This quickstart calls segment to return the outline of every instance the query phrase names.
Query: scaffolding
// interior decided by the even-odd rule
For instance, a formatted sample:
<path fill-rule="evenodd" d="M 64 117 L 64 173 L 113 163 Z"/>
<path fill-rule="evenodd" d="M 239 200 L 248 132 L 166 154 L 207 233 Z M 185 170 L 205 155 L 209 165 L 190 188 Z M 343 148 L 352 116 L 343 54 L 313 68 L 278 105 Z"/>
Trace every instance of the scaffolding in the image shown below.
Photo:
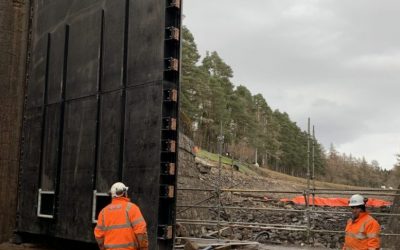
<path fill-rule="evenodd" d="M 319 214 L 340 215 L 351 215 L 351 211 L 327 211 L 315 208 L 315 195 L 342 195 L 349 196 L 355 193 L 371 196 L 384 197 L 395 197 L 400 196 L 400 189 L 392 189 L 388 190 L 380 189 L 344 189 L 316 188 L 315 181 L 314 143 L 315 139 L 314 126 L 312 129 L 312 134 L 313 142 L 311 146 L 310 125 L 310 121 L 308 121 L 308 137 L 307 177 L 307 185 L 304 190 L 294 191 L 286 191 L 263 189 L 243 189 L 235 188 L 235 184 L 228 188 L 221 188 L 222 181 L 221 176 L 222 162 L 221 162 L 223 143 L 224 138 L 221 129 L 221 134 L 218 138 L 219 144 L 219 158 L 217 182 L 213 188 L 178 188 L 178 192 L 187 192 L 194 193 L 198 192 L 209 193 L 208 197 L 192 204 L 177 204 L 177 216 L 192 209 L 204 209 L 216 211 L 217 218 L 213 220 L 199 219 L 177 219 L 176 222 L 182 225 L 205 226 L 212 226 L 217 230 L 207 236 L 216 235 L 216 239 L 221 240 L 221 232 L 226 230 L 235 228 L 248 229 L 255 229 L 267 232 L 273 230 L 278 231 L 303 232 L 306 239 L 306 243 L 312 245 L 314 242 L 315 234 L 332 234 L 344 236 L 344 229 L 332 230 L 319 229 L 316 227 L 315 216 Z M 271 194 L 279 194 L 300 195 L 304 196 L 305 205 L 298 205 L 296 209 L 284 207 L 259 207 L 227 206 L 222 203 L 222 194 L 229 193 L 231 197 L 245 193 L 270 195 Z M 302 213 L 305 221 L 302 225 L 290 224 L 249 222 L 237 221 L 227 221 L 221 218 L 222 212 L 238 210 L 252 212 L 257 211 L 287 213 Z M 376 216 L 389 217 L 400 216 L 400 214 L 393 213 L 373 212 L 372 215 Z M 400 234 L 394 233 L 381 233 L 381 237 L 391 236 L 400 237 Z M 215 198 L 215 202 L 210 205 L 203 204 Z M 231 170 L 233 175 L 233 160 L 232 158 Z"/>
<path fill-rule="evenodd" d="M 295 194 L 304 195 L 306 201 L 318 194 L 333 194 L 350 195 L 355 192 L 366 195 L 389 196 L 394 197 L 400 194 L 391 192 L 398 192 L 398 189 L 394 189 L 389 192 L 386 190 L 373 190 L 373 193 L 368 190 L 364 191 L 360 189 L 354 190 L 329 189 L 329 192 L 325 189 L 312 189 L 300 191 L 287 191 L 265 190 L 235 189 L 226 189 L 220 188 L 217 192 L 213 189 L 180 188 L 179 192 L 208 192 L 212 193 L 208 198 L 194 204 L 183 204 L 177 206 L 177 215 L 192 209 L 217 209 L 217 220 L 186 219 L 177 219 L 177 223 L 184 225 L 211 226 L 216 226 L 217 239 L 221 239 L 221 232 L 229 228 L 244 228 L 264 230 L 291 231 L 300 231 L 305 233 L 308 244 L 313 244 L 315 233 L 323 233 L 344 235 L 343 228 L 336 230 L 325 230 L 315 228 L 314 214 L 347 215 L 351 216 L 351 212 L 337 211 L 331 211 L 317 210 L 314 204 L 306 204 L 302 205 L 303 209 L 278 208 L 272 207 L 255 207 L 227 206 L 223 205 L 221 199 L 223 193 L 236 193 L 234 194 L 247 193 L 274 194 Z M 305 225 L 283 224 L 262 223 L 252 222 L 226 221 L 221 219 L 222 210 L 239 210 L 252 212 L 256 211 L 290 213 L 303 213 L 306 221 Z M 386 217 L 400 216 L 400 214 L 394 213 L 373 212 L 371 215 L 376 216 L 388 216 Z M 217 200 L 216 205 L 203 205 L 201 204 L 213 198 Z M 388 233 L 381 233 L 381 237 L 390 236 L 400 237 L 400 234 Z"/>

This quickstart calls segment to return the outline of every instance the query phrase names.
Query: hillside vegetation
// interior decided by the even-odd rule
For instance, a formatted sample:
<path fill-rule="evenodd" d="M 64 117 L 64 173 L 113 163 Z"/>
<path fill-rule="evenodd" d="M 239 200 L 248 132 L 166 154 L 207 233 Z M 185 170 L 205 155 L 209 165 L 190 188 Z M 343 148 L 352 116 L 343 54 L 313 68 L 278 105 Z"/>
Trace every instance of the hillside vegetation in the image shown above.
<path fill-rule="evenodd" d="M 232 164 L 238 167 L 237 171 L 242 173 L 250 177 L 263 177 L 271 179 L 285 183 L 292 183 L 305 189 L 307 185 L 307 179 L 305 178 L 293 176 L 283 173 L 278 172 L 264 167 L 257 167 L 252 164 L 236 161 L 226 156 L 222 156 L 221 159 L 222 167 L 225 169 L 231 169 Z M 343 189 L 361 189 L 362 187 L 352 185 L 348 185 L 333 183 L 316 178 L 315 184 L 317 188 Z M 195 155 L 202 160 L 206 160 L 209 164 L 215 166 L 213 167 L 218 167 L 219 161 L 219 155 L 217 154 L 211 153 L 204 150 L 201 150 Z"/>
<path fill-rule="evenodd" d="M 361 186 L 378 187 L 382 185 L 397 186 L 400 179 L 400 171 L 398 166 L 392 171 L 383 170 L 376 161 L 370 163 L 363 159 L 355 158 L 350 155 L 341 154 L 331 147 L 328 152 L 322 147 L 317 138 L 312 138 L 295 123 L 290 118 L 288 113 L 271 108 L 261 94 L 253 94 L 243 85 L 236 86 L 232 83 L 233 71 L 215 51 L 206 53 L 202 58 L 198 51 L 194 37 L 186 27 L 183 27 L 182 75 L 181 110 L 181 130 L 194 140 L 195 144 L 207 151 L 214 153 L 218 152 L 218 137 L 222 131 L 224 138 L 223 154 L 229 153 L 233 158 L 246 163 L 255 163 L 276 171 L 298 177 L 305 177 L 307 172 L 307 144 L 314 145 L 314 158 L 315 174 L 319 179 L 337 183 Z"/>

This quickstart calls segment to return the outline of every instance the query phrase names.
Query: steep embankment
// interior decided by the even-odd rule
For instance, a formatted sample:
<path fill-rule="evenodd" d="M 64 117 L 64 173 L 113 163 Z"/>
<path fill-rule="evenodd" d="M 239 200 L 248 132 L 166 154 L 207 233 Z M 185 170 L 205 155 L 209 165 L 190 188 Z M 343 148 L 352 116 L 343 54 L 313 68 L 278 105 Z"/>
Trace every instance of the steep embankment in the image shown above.
<path fill-rule="evenodd" d="M 254 240 L 257 234 L 263 231 L 267 231 L 269 238 L 264 242 L 268 243 L 300 245 L 307 242 L 307 234 L 306 230 L 308 223 L 316 230 L 343 231 L 347 220 L 349 216 L 347 207 L 341 208 L 320 207 L 314 209 L 322 213 L 312 213 L 308 216 L 304 211 L 304 206 L 279 202 L 281 198 L 289 198 L 300 195 L 307 187 L 307 180 L 283 174 L 266 169 L 239 163 L 232 164 L 230 159 L 223 157 L 220 169 L 218 162 L 218 156 L 207 152 L 201 151 L 195 155 L 191 151 L 193 145 L 187 138 L 182 137 L 181 145 L 183 149 L 180 156 L 178 204 L 177 215 L 179 222 L 178 236 L 205 237 L 216 237 L 215 223 L 219 220 L 222 230 L 222 237 L 229 239 L 248 240 Z M 340 247 L 343 241 L 343 234 L 315 232 L 310 239 L 314 239 L 315 246 L 335 248 Z M 358 187 L 341 185 L 316 181 L 316 188 L 342 189 L 361 189 Z M 261 192 L 241 192 L 250 189 L 277 191 L 289 193 Z M 219 188 L 225 189 L 229 188 L 238 189 L 234 192 L 215 192 Z M 387 216 L 377 216 L 382 225 L 387 225 Z M 375 212 L 388 212 L 387 208 L 374 209 Z M 284 228 L 289 230 L 279 230 L 277 228 Z M 217 208 L 220 199 L 220 210 Z M 186 189 L 199 189 L 197 190 L 184 190 Z M 199 207 L 188 207 L 194 205 Z M 297 194 L 289 192 L 298 192 Z"/>
<path fill-rule="evenodd" d="M 258 183 L 257 179 L 262 181 L 258 184 L 265 189 L 270 189 L 275 190 L 276 186 L 280 191 L 301 191 L 307 188 L 307 179 L 293 176 L 274 171 L 266 168 L 257 167 L 253 165 L 239 162 L 223 156 L 221 159 L 222 161 L 222 171 L 225 173 L 233 170 L 235 176 L 246 179 L 253 179 Z M 210 152 L 199 150 L 194 156 L 197 165 L 203 165 L 214 169 L 219 167 L 219 156 Z M 316 180 L 315 183 L 316 188 L 327 189 L 342 189 L 353 190 L 358 189 L 362 190 L 362 187 L 345 185 L 320 181 Z M 266 185 L 265 181 L 273 183 L 273 185 Z"/>

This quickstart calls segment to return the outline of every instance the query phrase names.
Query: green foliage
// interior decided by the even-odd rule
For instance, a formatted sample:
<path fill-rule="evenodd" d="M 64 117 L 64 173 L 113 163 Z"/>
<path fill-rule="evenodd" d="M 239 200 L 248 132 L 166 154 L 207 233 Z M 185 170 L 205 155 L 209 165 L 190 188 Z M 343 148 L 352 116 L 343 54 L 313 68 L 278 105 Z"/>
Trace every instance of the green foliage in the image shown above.
<path fill-rule="evenodd" d="M 235 87 L 231 81 L 233 70 L 216 52 L 207 52 L 202 61 L 193 36 L 187 28 L 183 27 L 182 79 L 181 96 L 181 128 L 183 132 L 192 137 L 195 143 L 210 152 L 200 151 L 203 156 L 218 162 L 217 152 L 218 146 L 217 138 L 222 128 L 225 139 L 224 151 L 228 152 L 241 162 L 239 166 L 242 172 L 252 171 L 249 164 L 256 162 L 262 166 L 266 167 L 295 176 L 306 177 L 309 165 L 311 172 L 314 165 L 316 177 L 322 180 L 344 184 L 375 187 L 379 187 L 383 184 L 394 187 L 399 185 L 400 175 L 400 155 L 397 155 L 398 162 L 391 171 L 382 170 L 376 161 L 369 163 L 364 159 L 359 159 L 344 154 L 340 155 L 332 145 L 329 151 L 326 155 L 323 148 L 315 138 L 311 138 L 292 121 L 287 113 L 271 109 L 267 102 L 261 94 L 254 95 L 244 86 L 240 85 Z M 308 148 L 310 143 L 310 150 L 314 147 L 314 163 L 311 158 L 307 160 Z M 230 159 L 223 156 L 222 160 L 224 164 L 230 164 Z"/>
<path fill-rule="evenodd" d="M 208 79 L 206 76 L 198 65 L 200 57 L 193 36 L 187 28 L 183 26 L 183 37 L 184 37 L 182 46 L 183 50 L 182 57 L 182 85 L 181 106 L 184 119 L 183 127 L 186 133 L 190 134 L 192 123 L 195 120 L 201 119 L 202 115 L 202 107 L 204 107 L 204 101 L 206 96 L 208 96 L 208 85 L 204 82 Z"/>
<path fill-rule="evenodd" d="M 181 110 L 181 122 L 184 132 L 193 138 L 194 142 L 199 146 L 210 152 L 217 152 L 218 146 L 217 138 L 222 128 L 225 137 L 224 151 L 229 153 L 242 162 L 254 163 L 296 176 L 306 176 L 307 170 L 307 145 L 309 138 L 307 134 L 298 127 L 296 123 L 291 121 L 288 114 L 277 110 L 273 111 L 261 94 L 254 95 L 244 86 L 240 85 L 235 87 L 231 80 L 233 76 L 233 69 L 215 52 L 207 52 L 202 61 L 193 36 L 185 26 L 183 32 L 183 40 Z M 315 140 L 310 139 L 310 146 L 314 141 L 315 149 L 315 170 L 317 174 L 322 174 L 325 170 L 326 160 L 322 146 Z M 310 169 L 313 164 L 310 159 Z"/>
<path fill-rule="evenodd" d="M 397 162 L 393 167 L 393 169 L 389 172 L 387 174 L 387 178 L 386 185 L 395 188 L 400 188 L 400 154 L 396 154 Z"/>
<path fill-rule="evenodd" d="M 241 162 L 233 160 L 233 163 L 231 158 L 224 156 L 222 156 L 221 158 L 221 162 L 222 164 L 231 166 L 233 164 L 239 167 L 239 172 L 245 173 L 251 175 L 260 175 L 258 174 L 252 170 L 251 171 L 251 166 L 243 162 Z M 203 159 L 207 159 L 211 161 L 215 164 L 215 163 L 219 162 L 219 154 L 210 153 L 210 152 L 204 150 L 200 150 L 196 155 Z"/>
<path fill-rule="evenodd" d="M 377 161 L 373 161 L 369 163 L 363 158 L 356 158 L 351 155 L 341 154 L 337 151 L 332 144 L 326 158 L 325 172 L 320 173 L 319 179 L 326 181 L 338 183 L 347 185 L 380 188 L 382 185 L 395 187 L 399 184 L 400 170 L 396 177 L 396 167 L 390 171 L 382 169 Z"/>

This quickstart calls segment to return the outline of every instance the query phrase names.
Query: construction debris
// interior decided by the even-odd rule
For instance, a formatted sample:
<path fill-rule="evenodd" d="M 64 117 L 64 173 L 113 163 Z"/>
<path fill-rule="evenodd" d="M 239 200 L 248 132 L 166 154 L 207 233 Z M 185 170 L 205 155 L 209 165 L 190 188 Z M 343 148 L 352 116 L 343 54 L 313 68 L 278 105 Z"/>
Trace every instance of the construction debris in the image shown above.
<path fill-rule="evenodd" d="M 298 205 L 293 202 L 282 202 L 281 199 L 285 197 L 290 198 L 302 193 L 306 187 L 302 183 L 289 180 L 276 180 L 234 171 L 223 165 L 219 176 L 219 168 L 207 162 L 203 162 L 190 154 L 180 154 L 180 175 L 178 181 L 178 194 L 177 221 L 179 226 L 176 232 L 177 237 L 197 237 L 203 240 L 217 237 L 228 241 L 216 240 L 206 242 L 193 240 L 201 250 L 206 248 L 213 249 L 217 247 L 238 248 L 231 242 L 258 242 L 263 250 L 268 246 L 273 247 L 278 245 L 284 247 L 304 248 L 311 244 L 315 247 L 339 249 L 342 245 L 344 238 L 343 230 L 350 215 L 348 207 L 318 207 Z M 389 213 L 390 207 L 370 208 L 371 213 Z M 388 216 L 382 215 L 375 216 L 382 225 L 387 225 Z M 181 250 L 185 246 L 186 241 L 178 240 L 176 244 Z M 249 190 L 262 190 L 268 187 L 269 192 L 249 192 Z M 230 191 L 218 192 L 219 188 L 236 190 Z M 310 231 L 306 231 L 309 226 Z"/>
<path fill-rule="evenodd" d="M 259 249 L 260 244 L 257 242 L 245 241 L 225 240 L 211 239 L 189 238 L 181 237 L 176 239 L 178 244 L 175 245 L 175 249 L 194 250 L 203 250 L 207 249 L 220 250 L 241 249 L 245 248 L 246 249 L 255 249 L 253 250 Z"/>

